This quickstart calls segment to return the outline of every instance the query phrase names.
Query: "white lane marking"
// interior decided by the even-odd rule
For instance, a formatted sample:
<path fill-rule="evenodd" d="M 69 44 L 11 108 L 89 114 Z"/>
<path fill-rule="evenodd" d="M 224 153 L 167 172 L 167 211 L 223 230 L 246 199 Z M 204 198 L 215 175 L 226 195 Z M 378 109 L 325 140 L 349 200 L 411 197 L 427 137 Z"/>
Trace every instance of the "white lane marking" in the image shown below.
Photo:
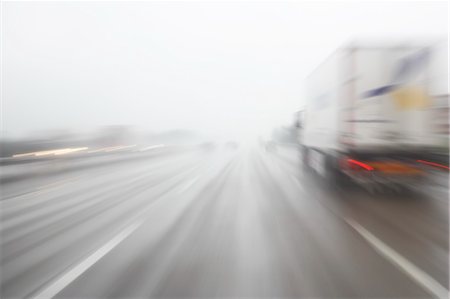
<path fill-rule="evenodd" d="M 450 292 L 445 287 L 441 285 L 429 275 L 413 264 L 375 236 L 359 224 L 353 220 L 346 218 L 345 221 L 363 237 L 378 253 L 391 262 L 423 287 L 428 291 L 439 298 L 448 298 Z"/>
<path fill-rule="evenodd" d="M 178 190 L 177 193 L 180 194 L 182 193 L 191 187 L 199 178 L 198 176 L 194 178 L 187 183 Z"/>
<path fill-rule="evenodd" d="M 52 298 L 56 295 L 92 266 L 103 257 L 135 231 L 138 228 L 143 224 L 143 219 L 135 222 L 128 226 L 124 229 L 118 234 L 96 251 L 93 253 L 80 263 L 71 269 L 44 289 L 39 292 L 31 298 L 41 299 Z"/>

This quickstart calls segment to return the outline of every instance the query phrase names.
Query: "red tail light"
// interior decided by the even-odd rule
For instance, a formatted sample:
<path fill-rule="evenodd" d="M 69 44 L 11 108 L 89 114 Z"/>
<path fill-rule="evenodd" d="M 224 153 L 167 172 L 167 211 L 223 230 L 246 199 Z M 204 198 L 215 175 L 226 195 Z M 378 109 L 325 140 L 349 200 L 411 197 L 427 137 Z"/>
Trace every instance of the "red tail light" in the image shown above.
<path fill-rule="evenodd" d="M 416 160 L 417 162 L 428 165 L 436 167 L 445 169 L 450 170 L 450 168 L 447 166 L 437 163 L 428 161 L 420 160 Z"/>
<path fill-rule="evenodd" d="M 371 166 L 360 161 L 358 161 L 354 159 L 347 159 L 347 162 L 350 167 L 355 170 L 357 170 L 361 168 L 366 169 L 364 170 L 371 171 L 375 169 Z M 358 167 L 355 167 L 356 166 Z"/>

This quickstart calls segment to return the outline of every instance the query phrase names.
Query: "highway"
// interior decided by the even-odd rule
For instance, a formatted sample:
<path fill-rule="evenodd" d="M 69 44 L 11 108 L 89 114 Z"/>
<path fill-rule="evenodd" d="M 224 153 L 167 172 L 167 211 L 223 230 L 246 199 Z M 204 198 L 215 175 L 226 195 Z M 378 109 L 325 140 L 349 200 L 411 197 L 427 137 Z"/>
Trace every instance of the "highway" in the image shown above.
<path fill-rule="evenodd" d="M 14 298 L 260 298 L 264 297 L 317 298 L 335 297 L 344 298 L 428 298 L 445 297 L 449 287 L 449 212 L 447 176 L 444 172 L 433 173 L 425 184 L 409 194 L 385 193 L 371 193 L 358 188 L 343 190 L 325 182 L 312 173 L 303 171 L 295 147 L 280 146 L 273 150 L 256 146 L 231 148 L 224 146 L 191 148 L 158 155 L 147 154 L 141 158 L 65 172 L 40 175 L 5 182 L 2 186 L 1 217 L 1 298 Z"/>

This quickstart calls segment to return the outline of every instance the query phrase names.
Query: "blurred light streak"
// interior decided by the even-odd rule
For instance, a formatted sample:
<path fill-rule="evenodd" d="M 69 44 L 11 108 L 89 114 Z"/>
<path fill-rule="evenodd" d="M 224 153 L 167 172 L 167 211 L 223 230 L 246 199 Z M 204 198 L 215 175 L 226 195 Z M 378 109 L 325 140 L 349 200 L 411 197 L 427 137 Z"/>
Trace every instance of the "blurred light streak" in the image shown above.
<path fill-rule="evenodd" d="M 357 165 L 369 171 L 371 171 L 375 169 L 371 166 L 359 161 L 352 159 L 348 159 L 347 162 L 351 164 Z"/>
<path fill-rule="evenodd" d="M 138 151 L 145 151 L 153 149 L 165 147 L 165 144 L 156 144 L 158 145 L 154 145 L 143 148 Z"/>
<path fill-rule="evenodd" d="M 129 148 L 136 147 L 136 144 L 132 144 L 134 145 L 126 145 L 113 147 L 105 150 L 107 152 L 115 151 Z"/>
<path fill-rule="evenodd" d="M 70 148 L 59 151 L 57 151 L 53 154 L 56 155 L 62 155 L 71 153 L 81 151 L 87 150 L 89 148 L 87 147 L 84 147 L 80 148 Z"/>
<path fill-rule="evenodd" d="M 421 160 L 417 160 L 417 162 L 428 165 L 436 167 L 445 169 L 450 170 L 450 168 L 449 167 L 438 163 L 427 161 Z"/>
<path fill-rule="evenodd" d="M 43 151 L 34 152 L 21 154 L 17 154 L 12 156 L 13 158 L 17 158 L 30 156 L 34 156 L 39 157 L 39 156 L 56 155 L 62 155 L 76 152 L 83 151 L 88 149 L 88 147 L 82 147 L 78 148 L 70 148 L 58 149 Z"/>
<path fill-rule="evenodd" d="M 116 146 L 106 147 L 89 151 L 88 153 L 106 152 L 110 152 L 120 150 L 129 148 L 134 147 L 137 145 L 135 144 L 131 145 L 124 145 Z"/>

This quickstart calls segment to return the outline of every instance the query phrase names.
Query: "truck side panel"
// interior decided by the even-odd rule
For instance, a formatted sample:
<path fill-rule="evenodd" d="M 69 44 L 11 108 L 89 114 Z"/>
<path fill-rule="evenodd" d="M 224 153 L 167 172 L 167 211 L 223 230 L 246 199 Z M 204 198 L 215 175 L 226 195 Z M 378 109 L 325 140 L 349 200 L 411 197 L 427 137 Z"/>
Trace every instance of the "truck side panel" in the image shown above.
<path fill-rule="evenodd" d="M 431 141 L 430 137 L 429 116 L 430 98 L 425 83 L 428 73 L 427 54 L 420 49 L 400 48 L 389 48 L 385 49 L 371 48 L 361 48 L 354 52 L 355 58 L 355 100 L 353 108 L 353 141 L 354 149 L 358 151 L 389 151 L 408 148 L 412 150 L 429 146 Z"/>
<path fill-rule="evenodd" d="M 338 124 L 339 92 L 341 85 L 339 81 L 338 70 L 338 66 L 342 53 L 336 52 L 317 68 L 315 72 L 308 78 L 306 83 L 307 93 L 307 99 L 305 115 L 305 120 L 303 140 L 303 144 L 308 147 L 325 150 L 334 149 L 338 149 Z"/>

